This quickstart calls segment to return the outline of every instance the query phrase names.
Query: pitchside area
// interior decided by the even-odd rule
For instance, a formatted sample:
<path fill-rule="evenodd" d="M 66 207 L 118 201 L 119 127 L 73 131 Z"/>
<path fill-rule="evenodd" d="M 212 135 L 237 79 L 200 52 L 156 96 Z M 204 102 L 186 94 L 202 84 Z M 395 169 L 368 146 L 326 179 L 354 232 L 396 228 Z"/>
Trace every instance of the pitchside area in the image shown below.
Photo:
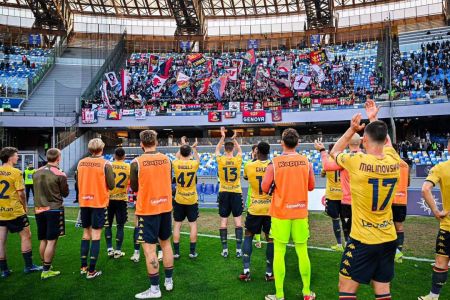
<path fill-rule="evenodd" d="M 53 264 L 55 269 L 61 271 L 61 276 L 41 282 L 39 274 L 24 275 L 22 271 L 23 265 L 18 235 L 10 235 L 8 246 L 8 258 L 10 267 L 14 270 L 12 276 L 0 282 L 1 299 L 132 299 L 135 293 L 148 287 L 143 254 L 139 263 L 132 263 L 129 259 L 132 252 L 132 225 L 133 215 L 131 209 L 125 233 L 124 249 L 126 256 L 122 259 L 116 260 L 107 258 L 104 240 L 102 240 L 101 253 L 98 265 L 103 274 L 100 278 L 90 281 L 79 275 L 79 250 L 82 230 L 74 227 L 77 212 L 77 208 L 66 208 L 66 236 L 60 239 L 55 260 Z M 171 293 L 163 292 L 164 299 L 263 299 L 266 294 L 275 292 L 273 283 L 264 282 L 265 258 L 265 246 L 261 249 L 254 248 L 252 258 L 252 282 L 240 282 L 237 278 L 242 269 L 242 261 L 231 256 L 226 260 L 219 255 L 221 247 L 217 234 L 217 211 L 213 209 L 204 209 L 200 211 L 198 248 L 199 256 L 196 260 L 191 260 L 187 257 L 189 244 L 188 238 L 185 234 L 181 241 L 181 259 L 175 262 L 175 271 L 174 275 L 175 289 Z M 396 264 L 396 274 L 392 286 L 393 299 L 414 299 L 430 290 L 430 268 L 438 222 L 432 218 L 416 217 L 408 217 L 405 224 L 406 239 L 405 246 L 405 255 L 412 259 L 404 259 L 403 264 Z M 338 294 L 337 288 L 340 254 L 326 250 L 334 241 L 332 234 L 330 219 L 321 213 L 312 213 L 310 217 L 311 243 L 310 255 L 312 266 L 312 287 L 320 299 L 336 299 Z M 293 248 L 287 248 L 287 276 L 285 282 L 286 299 L 301 299 L 300 278 L 296 263 L 297 259 Z M 33 236 L 34 259 L 38 261 L 38 242 L 36 238 L 36 226 L 33 217 L 30 217 Z M 359 299 L 374 299 L 370 287 L 363 286 L 358 293 Z M 443 296 L 450 293 L 450 289 L 447 285 L 442 292 Z M 235 245 L 231 240 L 230 249 L 233 254 Z M 188 231 L 186 225 L 182 231 Z"/>

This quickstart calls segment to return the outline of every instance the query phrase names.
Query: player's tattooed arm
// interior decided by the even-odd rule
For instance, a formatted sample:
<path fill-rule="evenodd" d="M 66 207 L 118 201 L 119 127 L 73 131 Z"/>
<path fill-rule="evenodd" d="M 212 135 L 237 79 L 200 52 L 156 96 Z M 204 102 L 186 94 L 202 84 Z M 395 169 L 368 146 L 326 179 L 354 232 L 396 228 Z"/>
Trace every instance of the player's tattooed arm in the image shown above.
<path fill-rule="evenodd" d="M 422 195 L 435 217 L 437 219 L 440 221 L 442 220 L 449 215 L 450 212 L 449 212 L 444 209 L 442 211 L 438 209 L 438 208 L 435 201 L 431 191 L 433 190 L 434 184 L 430 181 L 425 181 L 422 187 Z"/>
<path fill-rule="evenodd" d="M 134 192 L 138 192 L 139 188 L 138 179 L 138 164 L 136 161 L 132 161 L 130 168 L 130 186 L 133 191 Z"/>
<path fill-rule="evenodd" d="M 350 125 L 350 126 L 341 138 L 336 142 L 334 146 L 330 152 L 330 155 L 335 161 L 338 154 L 345 150 L 348 145 L 354 134 L 364 129 L 365 125 L 365 123 L 361 124 L 362 116 L 360 113 L 353 115 Z"/>
<path fill-rule="evenodd" d="M 200 162 L 200 159 L 197 147 L 198 143 L 198 139 L 196 138 L 195 137 L 195 141 L 193 145 L 192 146 L 193 156 L 196 161 Z"/>
<path fill-rule="evenodd" d="M 222 126 L 220 129 L 221 131 L 221 138 L 218 143 L 215 150 L 215 154 L 216 156 L 220 156 L 221 152 L 221 150 L 223 146 L 225 139 L 225 134 L 226 132 L 225 127 Z"/>
<path fill-rule="evenodd" d="M 238 132 L 234 131 L 233 132 L 232 140 L 237 151 L 237 155 L 243 156 L 242 155 L 242 150 L 239 143 L 238 142 L 236 138 L 237 137 L 237 133 Z"/>

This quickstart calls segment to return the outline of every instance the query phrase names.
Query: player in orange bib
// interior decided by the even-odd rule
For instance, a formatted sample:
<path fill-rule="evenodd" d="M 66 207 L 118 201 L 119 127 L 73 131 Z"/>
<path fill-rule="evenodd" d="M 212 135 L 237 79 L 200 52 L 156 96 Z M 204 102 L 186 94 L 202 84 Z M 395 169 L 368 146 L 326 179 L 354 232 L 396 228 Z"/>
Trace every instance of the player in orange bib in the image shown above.
<path fill-rule="evenodd" d="M 134 295 L 138 299 L 161 298 L 161 291 L 159 285 L 159 264 L 156 251 L 156 244 L 159 242 L 163 252 L 163 263 L 165 270 L 165 280 L 164 285 L 167 291 L 173 290 L 173 282 L 172 278 L 174 257 L 170 241 L 170 237 L 172 233 L 172 218 L 171 214 L 172 208 L 172 176 L 171 162 L 167 156 L 156 151 L 157 143 L 157 133 L 152 130 L 145 130 L 140 133 L 140 146 L 144 150 L 144 154 L 134 159 L 131 164 L 130 177 L 130 184 L 133 191 L 137 192 L 136 213 L 138 220 L 139 233 L 138 241 L 142 243 L 145 256 L 148 275 L 150 283 L 150 288 L 141 293 Z"/>
<path fill-rule="evenodd" d="M 79 194 L 80 214 L 83 231 L 83 235 L 81 243 L 81 275 L 87 274 L 86 279 L 91 279 L 100 276 L 102 272 L 96 270 L 96 264 L 100 249 L 100 241 L 103 228 L 107 222 L 107 212 L 106 208 L 109 202 L 109 190 L 113 189 L 115 184 L 113 170 L 111 164 L 103 158 L 104 142 L 98 138 L 94 138 L 88 142 L 88 149 L 91 155 L 79 161 L 77 169 L 76 181 L 78 186 Z M 87 263 L 87 258 L 90 251 L 90 257 L 89 270 Z"/>
<path fill-rule="evenodd" d="M 405 221 L 407 213 L 407 208 L 408 188 L 410 184 L 410 177 L 409 166 L 404 160 L 400 160 L 400 178 L 395 196 L 392 205 L 393 214 L 393 218 L 396 230 L 397 236 L 397 248 L 395 258 L 396 263 L 402 263 L 403 252 L 402 254 L 404 239 L 404 233 L 403 222 Z"/>
<path fill-rule="evenodd" d="M 294 243 L 299 262 L 299 269 L 303 284 L 302 294 L 304 300 L 315 300 L 315 293 L 310 290 L 311 268 L 307 246 L 307 242 L 309 238 L 308 209 L 308 191 L 312 191 L 315 186 L 315 179 L 313 169 L 306 156 L 301 155 L 295 151 L 299 141 L 299 135 L 295 129 L 289 128 L 283 131 L 281 144 L 283 149 L 282 155 L 273 158 L 272 163 L 268 165 L 262 184 L 262 191 L 273 195 L 269 210 L 269 214 L 271 217 L 271 225 L 270 234 L 274 241 L 274 253 L 273 268 L 275 280 L 276 295 L 266 295 L 265 300 L 277 300 L 284 299 L 285 257 L 287 243 L 292 239 Z"/>

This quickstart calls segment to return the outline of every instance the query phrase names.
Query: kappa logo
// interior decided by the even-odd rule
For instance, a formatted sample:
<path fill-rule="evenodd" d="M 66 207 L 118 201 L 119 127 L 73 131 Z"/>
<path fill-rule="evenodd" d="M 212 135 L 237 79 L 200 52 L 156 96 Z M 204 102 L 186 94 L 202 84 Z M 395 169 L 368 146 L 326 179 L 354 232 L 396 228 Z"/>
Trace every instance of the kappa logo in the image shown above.
<path fill-rule="evenodd" d="M 350 263 L 346 258 L 343 262 L 343 264 L 349 267 L 350 265 Z"/>
<path fill-rule="evenodd" d="M 344 268 L 343 269 L 342 268 L 340 272 L 345 275 L 349 275 L 348 271 Z"/>
<path fill-rule="evenodd" d="M 347 251 L 345 255 L 350 258 L 353 258 L 352 254 L 349 250 L 348 253 Z"/>

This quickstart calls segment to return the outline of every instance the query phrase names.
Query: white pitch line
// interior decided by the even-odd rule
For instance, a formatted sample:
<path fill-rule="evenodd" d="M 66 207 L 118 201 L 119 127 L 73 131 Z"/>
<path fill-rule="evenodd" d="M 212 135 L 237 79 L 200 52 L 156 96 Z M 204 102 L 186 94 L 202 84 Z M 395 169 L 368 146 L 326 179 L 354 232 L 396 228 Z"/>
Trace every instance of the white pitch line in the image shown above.
<path fill-rule="evenodd" d="M 425 262 L 435 262 L 435 260 L 429 259 L 428 258 L 412 257 L 404 256 L 403 259 L 414 261 Z M 309 249 L 311 249 L 330 252 L 335 252 L 335 251 L 329 248 L 314 246 L 308 246 Z M 198 233 L 197 235 L 200 237 L 212 238 L 216 239 L 220 239 L 220 236 L 215 235 Z M 67 222 L 71 223 L 75 223 L 78 221 L 74 220 L 64 220 Z M 136 227 L 126 225 L 124 228 L 133 229 Z M 188 232 L 180 232 L 180 234 L 185 235 L 190 235 L 190 233 Z M 294 245 L 292 244 L 288 244 L 289 247 L 294 247 Z M 232 237 L 229 239 L 234 240 L 236 239 Z M 268 243 L 265 241 L 260 241 L 263 243 Z M 30 218 L 34 218 L 34 216 L 29 216 Z M 229 235 L 230 236 L 228 237 L 233 236 L 235 235 Z M 115 224 L 112 226 L 116 226 Z"/>

